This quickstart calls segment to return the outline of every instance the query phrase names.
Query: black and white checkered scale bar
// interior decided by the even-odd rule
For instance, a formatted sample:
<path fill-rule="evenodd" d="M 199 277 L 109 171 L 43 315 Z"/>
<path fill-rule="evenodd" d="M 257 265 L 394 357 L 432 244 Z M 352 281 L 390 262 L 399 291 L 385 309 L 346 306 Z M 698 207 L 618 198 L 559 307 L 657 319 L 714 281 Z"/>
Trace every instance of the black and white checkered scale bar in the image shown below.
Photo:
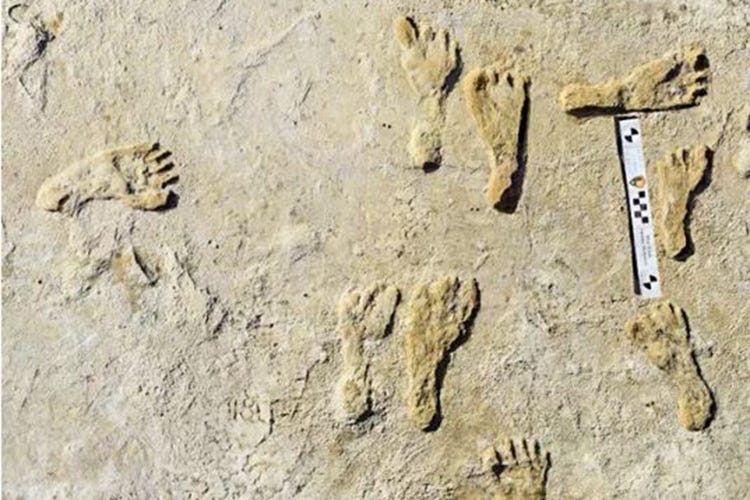
<path fill-rule="evenodd" d="M 648 190 L 642 142 L 642 134 L 639 119 L 632 117 L 620 117 L 615 119 L 618 138 L 618 143 L 620 158 L 627 194 L 628 208 L 630 219 L 630 230 L 634 269 L 635 293 L 643 298 L 658 298 L 661 294 L 659 272 Z"/>

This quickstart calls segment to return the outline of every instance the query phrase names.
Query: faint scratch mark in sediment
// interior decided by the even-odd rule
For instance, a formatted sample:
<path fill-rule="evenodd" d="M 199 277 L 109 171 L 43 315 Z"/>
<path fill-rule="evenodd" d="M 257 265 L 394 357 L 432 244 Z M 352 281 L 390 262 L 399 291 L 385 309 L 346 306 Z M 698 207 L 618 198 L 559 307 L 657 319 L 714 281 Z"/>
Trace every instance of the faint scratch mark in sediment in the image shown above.
<path fill-rule="evenodd" d="M 242 66 L 243 72 L 230 100 L 230 110 L 235 107 L 240 97 L 243 93 L 250 75 L 250 71 L 259 67 L 265 64 L 267 56 L 274 50 L 284 43 L 299 26 L 305 22 L 313 18 L 320 19 L 320 12 L 314 11 L 302 15 L 286 28 L 277 34 L 276 37 L 250 53 L 246 58 Z"/>
<path fill-rule="evenodd" d="M 40 370 L 38 366 L 34 372 L 28 388 L 20 406 L 20 410 L 23 410 L 27 404 L 30 397 L 34 389 L 35 382 L 40 374 Z"/>
<path fill-rule="evenodd" d="M 289 113 L 301 107 L 304 103 L 309 95 L 312 87 L 312 82 L 309 78 L 305 80 L 303 91 L 302 90 L 302 94 L 299 98 L 294 101 L 289 111 Z"/>
<path fill-rule="evenodd" d="M 300 117 L 299 110 L 306 100 L 310 93 L 312 86 L 312 82 L 309 78 L 305 80 L 303 87 L 302 95 L 293 102 L 286 113 L 284 113 L 284 117 L 288 120 L 294 121 L 295 126 Z M 296 116 L 296 121 L 292 114 L 294 113 Z"/>
<path fill-rule="evenodd" d="M 98 337 L 98 333 L 92 333 L 92 334 L 81 340 L 70 348 L 66 349 L 61 349 L 63 352 L 48 363 L 50 366 L 54 366 L 55 364 L 64 360 L 74 355 L 83 347 L 87 345 L 96 337 Z M 62 347 L 66 340 L 77 334 L 71 333 L 61 338 L 57 343 L 57 347 Z"/>
<path fill-rule="evenodd" d="M 265 57 L 287 40 L 296 28 L 306 21 L 313 18 L 320 18 L 320 12 L 309 12 L 302 15 L 283 31 L 282 31 L 272 40 L 256 50 L 246 58 L 244 69 L 251 69 L 259 66 L 265 63 Z"/>
<path fill-rule="evenodd" d="M 210 19 L 212 19 L 219 15 L 221 12 L 226 6 L 228 2 L 228 0 L 221 0 L 218 5 L 215 9 L 213 13 L 210 17 Z"/>
<path fill-rule="evenodd" d="M 533 258 L 534 244 L 533 236 L 531 228 L 531 218 L 529 214 L 529 208 L 525 203 L 522 210 L 524 221 L 524 226 L 528 249 L 526 254 L 527 258 L 527 264 L 530 264 Z"/>
<path fill-rule="evenodd" d="M 93 405 L 98 399 L 101 394 L 107 389 L 106 386 L 101 388 L 94 394 L 94 395 L 87 403 L 83 413 L 84 415 L 88 415 L 89 412 L 93 406 Z"/>
<path fill-rule="evenodd" d="M 724 141 L 728 125 L 735 110 L 734 107 L 724 114 L 723 122 L 717 138 L 711 147 L 711 148 L 715 152 Z"/>

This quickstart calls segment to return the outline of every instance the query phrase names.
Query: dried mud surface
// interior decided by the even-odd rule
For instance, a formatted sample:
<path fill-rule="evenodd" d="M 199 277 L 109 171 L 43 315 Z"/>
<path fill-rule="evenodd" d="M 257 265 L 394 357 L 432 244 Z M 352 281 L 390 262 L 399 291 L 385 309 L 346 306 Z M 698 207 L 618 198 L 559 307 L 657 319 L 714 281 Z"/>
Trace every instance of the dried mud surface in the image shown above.
<path fill-rule="evenodd" d="M 426 2 L 310 1 L 121 1 L 41 0 L 20 5 L 5 1 L 3 17 L 2 382 L 3 496 L 7 498 L 455 498 L 468 491 L 484 496 L 523 487 L 547 498 L 744 498 L 750 483 L 750 185 L 745 170 L 750 110 L 750 6 L 742 1 L 436 0 Z M 674 383 L 628 338 L 625 322 L 645 315 L 650 304 L 633 296 L 627 213 L 611 115 L 575 117 L 561 109 L 560 94 L 565 85 L 604 82 L 696 42 L 710 61 L 710 81 L 697 106 L 640 114 L 649 180 L 657 178 L 653 163 L 678 148 L 705 144 L 714 154 L 687 208 L 687 249 L 679 259 L 660 258 L 663 294 L 689 317 L 689 349 L 716 407 L 707 428 L 692 432 L 678 423 Z M 449 275 L 476 280 L 481 300 L 462 343 L 452 346 L 438 369 L 440 424 L 425 431 L 409 420 L 404 340 L 412 289 Z M 488 148 L 467 107 L 460 82 L 472 71 L 511 58 L 514 70 L 528 78 L 525 136 L 519 143 L 516 203 L 506 212 L 487 204 Z M 401 15 L 449 34 L 457 49 L 456 69 L 439 90 L 439 165 L 427 172 L 414 167 L 408 143 L 425 110 L 405 72 L 392 23 Z M 361 345 L 368 412 L 356 421 L 338 416 L 342 358 L 339 305 L 346 290 L 363 289 L 382 282 L 403 291 L 387 334 Z M 169 173 L 153 162 L 125 166 L 108 155 L 103 184 L 89 185 L 94 200 L 54 192 L 46 211 L 35 201 L 46 178 L 117 148 L 156 143 L 171 153 Z M 502 454 L 505 439 L 538 444 L 545 453 Z M 482 473 L 488 448 L 498 477 Z"/>

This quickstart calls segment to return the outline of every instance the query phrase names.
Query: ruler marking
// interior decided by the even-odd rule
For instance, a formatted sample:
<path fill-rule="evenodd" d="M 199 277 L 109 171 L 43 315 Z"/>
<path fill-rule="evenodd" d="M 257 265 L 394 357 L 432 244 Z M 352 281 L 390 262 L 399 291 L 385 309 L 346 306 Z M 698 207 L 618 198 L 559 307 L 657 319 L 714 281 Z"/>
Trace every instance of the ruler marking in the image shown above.
<path fill-rule="evenodd" d="M 661 295 L 659 271 L 654 236 L 653 223 L 642 143 L 642 133 L 639 120 L 634 117 L 615 117 L 617 143 L 627 201 L 631 244 L 634 286 L 635 293 L 643 298 L 657 298 Z"/>

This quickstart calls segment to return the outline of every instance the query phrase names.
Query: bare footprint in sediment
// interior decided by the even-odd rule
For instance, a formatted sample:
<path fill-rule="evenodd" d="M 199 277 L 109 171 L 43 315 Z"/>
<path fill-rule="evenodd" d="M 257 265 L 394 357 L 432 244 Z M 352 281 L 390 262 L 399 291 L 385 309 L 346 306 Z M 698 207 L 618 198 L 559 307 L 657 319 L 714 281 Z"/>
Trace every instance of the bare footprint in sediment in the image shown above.
<path fill-rule="evenodd" d="M 679 423 L 688 430 L 701 430 L 707 427 L 713 415 L 714 403 L 712 395 L 706 383 L 702 378 L 691 348 L 686 318 L 682 309 L 668 301 L 663 301 L 652 305 L 647 312 L 636 319 L 626 322 L 626 334 L 635 347 L 645 352 L 649 360 L 669 376 L 678 393 L 677 403 Z"/>
<path fill-rule="evenodd" d="M 479 291 L 475 280 L 463 281 L 456 277 L 448 277 L 428 283 L 416 286 L 411 294 L 408 310 L 408 317 L 404 340 L 404 348 L 408 384 L 406 398 L 409 417 L 421 430 L 432 430 L 439 421 L 440 416 L 439 407 L 440 367 L 449 351 L 467 334 L 470 322 L 479 304 Z"/>
<path fill-rule="evenodd" d="M 709 166 L 712 151 L 705 145 L 699 145 L 691 149 L 680 148 L 655 163 L 657 178 L 657 192 L 655 208 L 655 217 L 657 224 L 657 234 L 662 248 L 669 257 L 678 257 L 688 245 L 686 230 L 685 226 L 688 213 L 690 199 Z"/>
<path fill-rule="evenodd" d="M 419 99 L 420 111 L 421 115 L 412 131 L 409 146 L 409 152 L 414 166 L 428 171 L 438 167 L 442 158 L 442 143 L 440 130 L 445 120 L 444 115 L 443 102 L 449 90 L 447 84 L 449 77 L 458 67 L 458 47 L 452 35 L 445 29 L 434 30 L 431 26 L 424 24 L 417 25 L 412 19 L 403 16 L 397 18 L 393 24 L 394 35 L 401 48 L 401 63 L 411 87 Z"/>
<path fill-rule="evenodd" d="M 524 439 L 519 441 L 506 440 L 503 447 L 499 450 L 494 446 L 487 449 L 482 455 L 482 469 L 480 473 L 481 484 L 473 487 L 460 497 L 465 500 L 542 500 L 546 499 L 546 485 L 550 462 L 549 453 L 541 449 L 540 444 L 536 440 L 530 441 Z"/>
<path fill-rule="evenodd" d="M 147 143 L 107 151 L 73 164 L 45 180 L 37 193 L 36 204 L 39 208 L 51 211 L 58 211 L 75 214 L 84 203 L 94 200 L 118 199 L 131 208 L 143 210 L 155 210 L 165 207 L 168 203 L 171 192 L 166 186 L 176 181 L 178 176 L 173 170 L 174 164 L 168 160 L 171 153 L 160 148 L 159 143 Z"/>
<path fill-rule="evenodd" d="M 472 70 L 467 76 L 463 85 L 464 94 L 467 106 L 488 149 L 490 158 L 490 177 L 486 189 L 487 198 L 491 205 L 500 210 L 513 210 L 518 197 L 513 195 L 520 190 L 520 186 L 513 186 L 513 178 L 519 167 L 519 148 L 524 138 L 528 103 L 527 94 L 529 79 L 514 68 L 512 64 L 499 61 L 492 65 Z"/>
<path fill-rule="evenodd" d="M 667 53 L 661 57 L 639 66 L 626 76 L 616 77 L 602 83 L 594 84 L 570 84 L 564 87 L 560 96 L 561 105 L 566 112 L 581 116 L 616 113 L 626 111 L 656 111 L 680 108 L 698 104 L 703 95 L 707 95 L 710 78 L 709 62 L 704 49 L 697 43 L 683 49 Z"/>
<path fill-rule="evenodd" d="M 367 341 L 377 341 L 387 336 L 391 329 L 396 306 L 399 299 L 399 289 L 378 282 L 364 289 L 347 291 L 343 296 L 338 306 L 338 328 L 341 338 L 342 366 L 337 389 L 337 400 L 341 419 L 348 423 L 353 423 L 363 419 L 371 412 L 371 402 L 370 360 L 365 351 Z"/>

